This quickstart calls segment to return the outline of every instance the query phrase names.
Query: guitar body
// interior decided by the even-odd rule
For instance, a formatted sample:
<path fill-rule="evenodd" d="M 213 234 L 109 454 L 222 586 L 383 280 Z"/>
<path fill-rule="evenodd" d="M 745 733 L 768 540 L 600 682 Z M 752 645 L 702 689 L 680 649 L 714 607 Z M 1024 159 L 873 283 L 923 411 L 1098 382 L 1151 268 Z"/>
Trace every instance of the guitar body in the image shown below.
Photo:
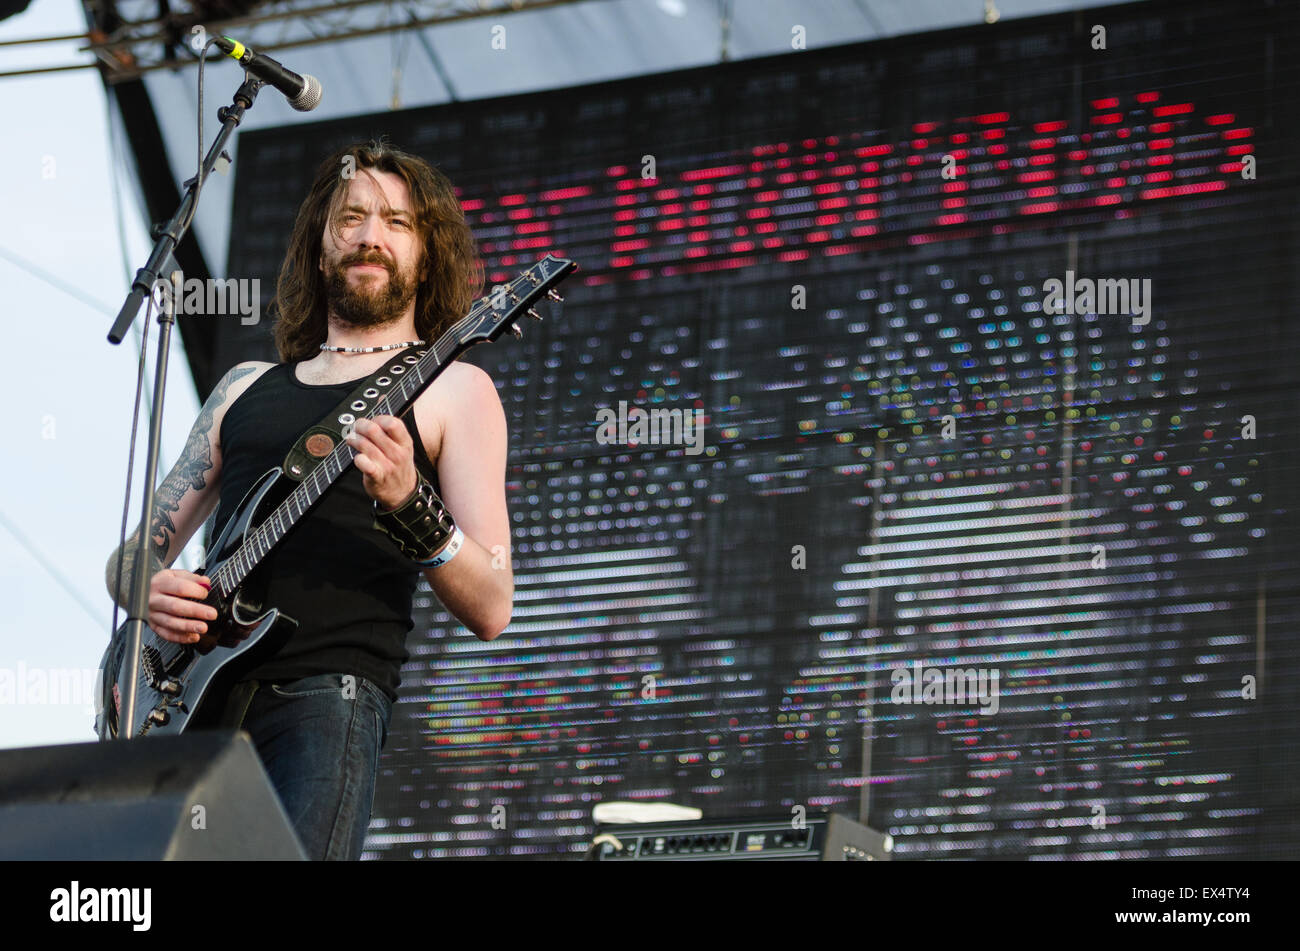
<path fill-rule="evenodd" d="M 257 582 L 251 579 L 226 598 L 221 596 L 216 585 L 204 602 L 220 612 L 195 644 L 179 644 L 159 638 L 147 625 L 142 630 L 140 671 L 131 736 L 179 734 L 192 724 L 203 724 L 214 717 L 221 703 L 207 703 L 214 697 L 219 701 L 240 676 L 279 649 L 297 626 L 297 622 L 273 608 L 263 608 Z M 210 557 L 197 573 L 210 577 L 240 548 L 246 537 L 294 486 L 277 468 L 266 472 L 248 491 L 210 547 Z M 113 695 L 114 688 L 127 682 L 127 623 L 116 631 L 101 663 L 104 675 L 96 723 L 100 741 L 115 739 L 124 729 Z"/>

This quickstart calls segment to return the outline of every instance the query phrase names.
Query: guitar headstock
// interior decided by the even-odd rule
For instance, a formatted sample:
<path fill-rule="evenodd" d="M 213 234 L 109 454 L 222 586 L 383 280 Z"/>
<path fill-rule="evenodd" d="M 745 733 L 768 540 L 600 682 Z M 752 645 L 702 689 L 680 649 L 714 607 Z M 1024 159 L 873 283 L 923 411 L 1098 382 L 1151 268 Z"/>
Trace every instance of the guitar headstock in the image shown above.
<path fill-rule="evenodd" d="M 574 261 L 548 254 L 506 284 L 498 285 L 487 295 L 477 301 L 468 314 L 455 329 L 455 335 L 464 346 L 495 340 L 508 331 L 520 338 L 522 331 L 518 322 L 524 315 L 539 320 L 543 319 L 532 310 L 533 305 L 544 297 L 559 301 L 564 299 L 552 289 L 578 267 Z"/>

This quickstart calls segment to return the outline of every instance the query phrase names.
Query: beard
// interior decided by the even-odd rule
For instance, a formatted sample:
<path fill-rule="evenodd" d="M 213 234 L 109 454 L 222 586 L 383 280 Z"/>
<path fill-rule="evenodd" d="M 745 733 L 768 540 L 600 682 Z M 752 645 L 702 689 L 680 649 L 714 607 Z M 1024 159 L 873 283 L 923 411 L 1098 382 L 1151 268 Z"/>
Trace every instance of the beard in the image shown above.
<path fill-rule="evenodd" d="M 414 271 L 403 273 L 390 261 L 376 254 L 357 253 L 343 258 L 328 268 L 325 277 L 325 290 L 329 311 L 340 320 L 355 327 L 370 327 L 381 326 L 399 319 L 415 297 L 417 290 Z M 381 283 L 377 278 L 373 281 L 366 280 L 359 286 L 350 285 L 346 269 L 352 264 L 374 264 L 384 267 L 388 272 L 388 278 Z"/>

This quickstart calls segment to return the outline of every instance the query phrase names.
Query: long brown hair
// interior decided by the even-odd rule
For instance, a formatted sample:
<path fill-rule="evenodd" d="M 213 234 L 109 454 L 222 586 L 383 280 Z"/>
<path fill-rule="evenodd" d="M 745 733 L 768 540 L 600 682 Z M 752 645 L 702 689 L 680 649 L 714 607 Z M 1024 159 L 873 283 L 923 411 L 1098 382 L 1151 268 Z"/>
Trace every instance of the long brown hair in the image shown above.
<path fill-rule="evenodd" d="M 400 150 L 381 139 L 342 147 L 324 160 L 318 168 L 308 194 L 299 209 L 277 283 L 274 301 L 274 339 L 281 362 L 300 361 L 316 355 L 328 336 L 325 277 L 319 269 L 324 227 L 335 227 L 335 213 L 346 199 L 350 178 L 369 169 L 398 174 L 408 187 L 415 227 L 422 240 L 426 276 L 416 284 L 415 329 L 420 338 L 433 342 L 445 328 L 465 315 L 483 288 L 483 265 L 454 188 L 445 175 L 420 157 Z"/>

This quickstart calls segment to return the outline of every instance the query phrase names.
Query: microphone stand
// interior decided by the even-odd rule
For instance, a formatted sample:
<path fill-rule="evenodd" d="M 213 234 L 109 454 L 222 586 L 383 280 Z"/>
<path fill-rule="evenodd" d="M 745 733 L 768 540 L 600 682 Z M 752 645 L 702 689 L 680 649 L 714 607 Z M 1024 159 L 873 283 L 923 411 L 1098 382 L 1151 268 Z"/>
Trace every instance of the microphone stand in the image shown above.
<path fill-rule="evenodd" d="M 234 95 L 233 104 L 217 110 L 221 128 L 200 167 L 199 175 L 186 182 L 186 192 L 176 212 L 161 228 L 155 230 L 156 244 L 144 267 L 137 271 L 131 290 L 108 335 L 109 343 L 120 344 L 146 298 L 161 281 L 164 306 L 159 309 L 158 322 L 160 328 L 146 457 L 140 536 L 133 563 L 136 567 L 127 615 L 126 683 L 121 691 L 117 739 L 133 739 L 136 695 L 138 686 L 142 635 L 148 608 L 148 593 L 151 577 L 148 567 L 149 530 L 154 499 L 171 330 L 175 320 L 173 294 L 170 283 L 161 279 L 160 273 L 175 274 L 173 252 L 189 228 L 200 188 L 224 152 L 224 148 L 247 109 L 251 108 L 263 82 L 247 76 Z"/>

